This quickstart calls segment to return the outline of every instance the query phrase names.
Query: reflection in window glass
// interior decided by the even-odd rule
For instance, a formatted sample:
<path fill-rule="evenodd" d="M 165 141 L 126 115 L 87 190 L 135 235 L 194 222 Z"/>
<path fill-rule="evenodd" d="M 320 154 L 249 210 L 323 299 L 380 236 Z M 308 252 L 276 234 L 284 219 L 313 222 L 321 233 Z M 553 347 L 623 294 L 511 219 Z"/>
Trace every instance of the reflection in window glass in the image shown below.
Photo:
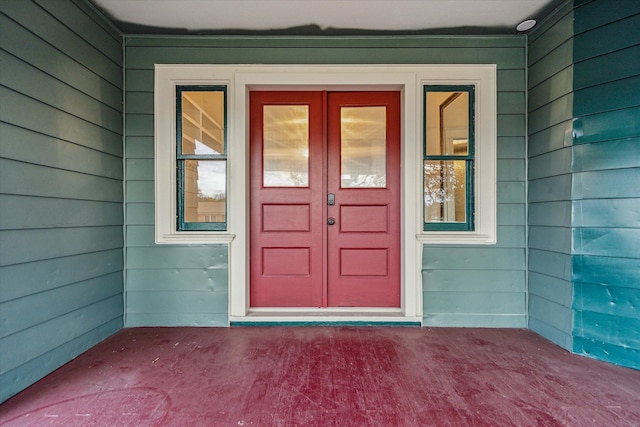
<path fill-rule="evenodd" d="M 309 183 L 309 105 L 264 105 L 263 110 L 263 186 L 268 187 L 308 187 Z"/>
<path fill-rule="evenodd" d="M 386 188 L 386 106 L 368 106 L 366 107 L 341 107 L 341 188 Z"/>
<path fill-rule="evenodd" d="M 186 160 L 184 187 L 184 222 L 201 222 L 205 223 L 214 222 L 225 222 L 226 204 L 226 162 L 222 161 L 208 160 Z"/>
<path fill-rule="evenodd" d="M 474 116 L 473 112 L 474 100 L 474 86 L 425 86 L 424 157 L 424 218 L 425 230 L 473 230 L 473 189 L 474 157 Z"/>
<path fill-rule="evenodd" d="M 177 226 L 179 230 L 224 230 L 226 226 L 226 145 L 225 141 L 226 88 L 218 86 L 177 86 L 177 116 L 178 132 L 176 160 L 178 172 L 178 199 Z"/>
<path fill-rule="evenodd" d="M 465 161 L 434 161 L 424 161 L 424 202 L 425 222 L 458 222 L 462 223 L 466 222 L 466 174 Z"/>

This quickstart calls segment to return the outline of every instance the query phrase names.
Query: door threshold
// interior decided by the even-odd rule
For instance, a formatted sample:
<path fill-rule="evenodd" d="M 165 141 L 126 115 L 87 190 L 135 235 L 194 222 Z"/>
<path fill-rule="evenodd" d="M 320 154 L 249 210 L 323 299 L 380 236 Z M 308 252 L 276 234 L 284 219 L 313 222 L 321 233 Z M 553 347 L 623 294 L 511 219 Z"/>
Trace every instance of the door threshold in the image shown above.
<path fill-rule="evenodd" d="M 422 326 L 422 318 L 405 316 L 401 309 L 371 308 L 260 308 L 250 310 L 246 316 L 240 316 L 230 317 L 230 326 Z"/>

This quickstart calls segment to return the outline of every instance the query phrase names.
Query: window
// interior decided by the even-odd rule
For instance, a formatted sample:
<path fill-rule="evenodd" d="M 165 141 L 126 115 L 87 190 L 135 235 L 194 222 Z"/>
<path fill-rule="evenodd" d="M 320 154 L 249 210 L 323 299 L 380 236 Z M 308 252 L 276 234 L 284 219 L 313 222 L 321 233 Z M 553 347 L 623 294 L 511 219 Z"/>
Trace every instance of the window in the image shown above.
<path fill-rule="evenodd" d="M 474 231 L 474 211 L 475 137 L 475 93 L 474 86 L 430 86 L 424 86 L 423 179 L 423 198 L 424 230 Z"/>
<path fill-rule="evenodd" d="M 176 156 L 177 178 L 177 231 L 196 230 L 226 230 L 226 199 L 227 191 L 226 168 L 227 163 L 226 148 L 226 86 L 176 86 Z"/>

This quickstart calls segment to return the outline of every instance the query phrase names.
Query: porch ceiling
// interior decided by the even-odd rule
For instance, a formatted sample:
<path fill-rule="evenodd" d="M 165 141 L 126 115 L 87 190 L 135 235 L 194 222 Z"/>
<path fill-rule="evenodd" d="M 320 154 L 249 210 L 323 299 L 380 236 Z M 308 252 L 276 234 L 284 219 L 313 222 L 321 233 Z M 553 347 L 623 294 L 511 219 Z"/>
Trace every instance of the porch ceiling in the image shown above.
<path fill-rule="evenodd" d="M 563 0 L 134 0 L 90 0 L 117 24 L 121 30 L 128 34 L 142 33 L 175 34 L 201 33 L 206 34 L 274 34 L 307 35 L 382 34 L 387 33 L 469 35 L 496 34 L 517 34 L 516 25 L 527 19 L 541 19 Z"/>

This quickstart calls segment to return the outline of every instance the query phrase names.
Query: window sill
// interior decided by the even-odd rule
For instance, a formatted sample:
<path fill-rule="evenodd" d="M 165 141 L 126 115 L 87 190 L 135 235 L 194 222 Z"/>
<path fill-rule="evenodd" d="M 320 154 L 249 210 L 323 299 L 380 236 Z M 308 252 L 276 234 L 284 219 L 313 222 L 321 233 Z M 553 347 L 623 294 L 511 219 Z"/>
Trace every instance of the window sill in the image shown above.
<path fill-rule="evenodd" d="M 424 232 L 416 235 L 417 241 L 424 244 L 440 244 L 463 245 L 493 245 L 497 243 L 495 235 L 486 234 L 482 234 L 475 232 Z"/>
<path fill-rule="evenodd" d="M 194 245 L 211 244 L 227 244 L 233 241 L 236 236 L 235 234 L 215 232 L 178 232 L 171 234 L 166 234 L 156 235 L 155 244 L 190 244 Z"/>

